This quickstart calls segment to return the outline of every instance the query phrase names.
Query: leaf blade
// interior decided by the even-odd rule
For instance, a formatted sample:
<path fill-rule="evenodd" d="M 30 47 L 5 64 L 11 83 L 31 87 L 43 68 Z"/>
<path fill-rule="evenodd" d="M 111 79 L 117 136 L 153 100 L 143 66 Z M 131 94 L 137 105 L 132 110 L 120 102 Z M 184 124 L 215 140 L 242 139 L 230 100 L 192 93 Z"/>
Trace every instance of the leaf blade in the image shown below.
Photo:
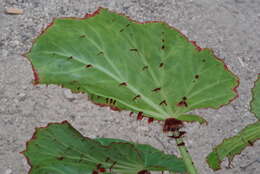
<path fill-rule="evenodd" d="M 148 23 L 140 23 L 133 21 L 126 17 L 109 11 L 106 9 L 100 9 L 92 17 L 85 19 L 59 19 L 55 20 L 53 25 L 40 36 L 27 56 L 32 63 L 39 75 L 39 81 L 40 83 L 61 85 L 74 91 L 82 92 L 101 97 L 99 101 L 103 105 L 112 105 L 105 100 L 110 99 L 117 101 L 112 107 L 122 109 L 126 109 L 135 112 L 143 112 L 146 116 L 155 118 L 159 120 L 164 120 L 171 117 L 176 118 L 194 109 L 209 107 L 216 108 L 228 103 L 237 96 L 235 89 L 238 85 L 238 79 L 227 69 L 222 61 L 216 57 L 210 49 L 201 49 L 189 40 L 177 30 L 162 22 Z M 220 96 L 215 94 L 226 94 Z M 187 100 L 183 101 L 184 96 Z"/>
<path fill-rule="evenodd" d="M 28 158 L 31 165 L 31 174 L 39 174 L 47 172 L 61 173 L 59 172 L 79 174 L 88 173 L 92 174 L 93 171 L 97 171 L 102 166 L 109 174 L 111 167 L 113 172 L 117 172 L 125 174 L 127 173 L 132 174 L 137 173 L 142 170 L 150 170 L 161 171 L 168 170 L 174 172 L 186 172 L 185 166 L 182 160 L 173 155 L 167 155 L 160 151 L 148 145 L 142 145 L 129 142 L 123 140 L 111 139 L 100 139 L 94 140 L 84 137 L 78 132 L 67 122 L 63 122 L 61 123 L 54 123 L 50 124 L 46 127 L 37 129 L 32 139 L 27 143 L 27 147 L 23 154 Z M 150 156 L 148 155 L 155 154 L 157 159 L 155 162 Z M 161 157 L 162 162 L 158 162 L 159 156 Z"/>

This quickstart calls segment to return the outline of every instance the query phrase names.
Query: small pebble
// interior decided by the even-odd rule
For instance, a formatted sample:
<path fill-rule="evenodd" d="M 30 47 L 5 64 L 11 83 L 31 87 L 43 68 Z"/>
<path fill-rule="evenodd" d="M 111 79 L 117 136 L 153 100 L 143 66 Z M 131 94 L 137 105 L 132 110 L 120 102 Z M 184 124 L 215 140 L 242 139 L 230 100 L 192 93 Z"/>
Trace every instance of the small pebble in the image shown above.
<path fill-rule="evenodd" d="M 10 14 L 17 15 L 23 14 L 25 12 L 21 9 L 15 8 L 6 8 L 5 11 L 6 14 Z"/>
<path fill-rule="evenodd" d="M 7 169 L 4 174 L 12 174 L 12 170 L 11 169 Z"/>
<path fill-rule="evenodd" d="M 64 93 L 64 97 L 70 101 L 71 101 L 75 100 L 75 96 L 73 94 L 70 90 L 65 90 Z"/>
<path fill-rule="evenodd" d="M 24 101 L 26 98 L 26 94 L 24 93 L 20 93 L 18 96 L 19 100 L 18 98 L 19 101 Z"/>

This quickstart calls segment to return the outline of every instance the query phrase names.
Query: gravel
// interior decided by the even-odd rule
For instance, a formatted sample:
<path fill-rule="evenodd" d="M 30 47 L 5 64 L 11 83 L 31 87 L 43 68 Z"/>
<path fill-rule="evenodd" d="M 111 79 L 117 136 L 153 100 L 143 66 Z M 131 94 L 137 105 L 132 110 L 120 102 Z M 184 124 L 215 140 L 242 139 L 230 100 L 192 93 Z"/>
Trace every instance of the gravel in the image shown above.
<path fill-rule="evenodd" d="M 66 119 L 85 136 L 94 137 L 103 137 L 120 138 L 142 143 L 148 143 L 168 153 L 178 154 L 175 143 L 163 134 L 161 124 L 155 123 L 147 125 L 146 120 L 138 121 L 128 116 L 128 112 L 119 112 L 111 111 L 107 108 L 98 107 L 88 101 L 87 97 L 82 94 L 73 94 L 69 91 L 53 85 L 47 87 L 43 85 L 37 86 L 32 85 L 33 76 L 29 62 L 21 56 L 31 47 L 33 39 L 51 22 L 54 17 L 74 16 L 82 17 L 87 13 L 91 13 L 100 6 L 125 14 L 136 20 L 142 21 L 153 20 L 162 20 L 177 28 L 187 35 L 191 40 L 195 40 L 200 46 L 212 48 L 218 56 L 224 60 L 228 66 L 241 80 L 238 90 L 240 97 L 230 104 L 218 110 L 208 109 L 194 111 L 201 115 L 208 121 L 209 125 L 187 124 L 185 129 L 188 133 L 186 141 L 195 163 L 201 174 L 211 174 L 215 173 L 206 164 L 205 157 L 215 145 L 219 144 L 222 140 L 235 134 L 248 124 L 257 121 L 249 111 L 249 102 L 251 98 L 250 90 L 257 75 L 260 71 L 260 0 L 254 0 L 138 0 L 59 0 L 0 0 L 0 113 L 0 174 L 27 174 L 29 167 L 25 159 L 19 152 L 25 149 L 25 143 L 32 136 L 35 127 L 44 126 L 49 122 L 60 122 Z M 241 171 L 241 168 L 253 161 L 258 161 L 260 154 L 260 142 L 256 142 L 253 147 L 248 147 L 239 155 L 235 157 L 231 169 L 227 168 L 227 159 L 222 165 L 222 170 L 215 172 L 217 174 L 260 174 L 260 163 L 256 162 Z M 9 15 L 4 12 L 7 7 L 22 9 L 24 13 L 20 15 Z"/>

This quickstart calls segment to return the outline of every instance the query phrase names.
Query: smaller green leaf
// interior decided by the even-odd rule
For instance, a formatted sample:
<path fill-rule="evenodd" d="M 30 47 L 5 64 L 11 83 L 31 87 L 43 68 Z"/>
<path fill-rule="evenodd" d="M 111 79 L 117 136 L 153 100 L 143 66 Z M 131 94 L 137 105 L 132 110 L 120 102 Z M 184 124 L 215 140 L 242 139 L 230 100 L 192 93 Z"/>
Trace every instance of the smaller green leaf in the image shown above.
<path fill-rule="evenodd" d="M 30 174 L 58 174 L 62 173 L 71 174 L 92 174 L 97 172 L 107 174 L 115 173 L 126 174 L 136 174 L 141 171 L 165 171 L 184 173 L 186 170 L 183 160 L 173 155 L 168 155 L 148 145 L 141 144 L 137 144 L 123 140 L 115 139 L 108 139 L 104 138 L 94 139 L 85 138 L 67 122 L 63 122 L 61 123 L 53 123 L 43 128 L 38 128 L 32 138 L 27 144 L 27 148 L 23 153 L 28 159 L 29 163 L 31 166 Z"/>
<path fill-rule="evenodd" d="M 256 80 L 254 88 L 252 90 L 253 100 L 252 98 L 251 105 L 251 112 L 254 113 L 257 119 L 260 120 L 260 74 L 258 74 L 258 79 Z"/>
<path fill-rule="evenodd" d="M 207 156 L 207 161 L 209 165 L 209 167 L 213 169 L 214 170 L 218 170 L 221 168 L 220 165 L 222 160 L 226 157 L 231 161 L 235 155 L 240 154 L 242 150 L 248 146 L 249 145 L 253 145 L 253 144 L 256 140 L 260 139 L 260 122 L 255 122 L 257 123 L 251 124 L 246 127 L 235 136 L 232 137 L 224 140 L 222 143 L 215 147 L 211 153 Z"/>
<path fill-rule="evenodd" d="M 242 150 L 248 146 L 249 145 L 253 145 L 253 143 L 259 139 L 260 139 L 260 121 L 258 121 L 255 123 L 247 126 L 235 136 L 232 137 L 224 140 L 222 143 L 215 147 L 211 153 L 207 156 L 207 161 L 209 165 L 209 167 L 213 169 L 213 170 L 217 170 L 221 168 L 220 164 L 222 160 L 226 157 L 231 161 L 235 155 L 240 154 Z M 260 74 L 258 74 L 258 79 L 256 80 L 254 88 L 252 90 L 251 112 L 255 113 L 255 116 L 260 120 Z"/>
<path fill-rule="evenodd" d="M 179 120 L 187 122 L 197 122 L 201 124 L 205 124 L 203 123 L 207 124 L 207 121 L 201 117 L 197 115 L 191 114 L 184 114 L 186 115 L 182 115 L 178 117 L 178 121 Z"/>

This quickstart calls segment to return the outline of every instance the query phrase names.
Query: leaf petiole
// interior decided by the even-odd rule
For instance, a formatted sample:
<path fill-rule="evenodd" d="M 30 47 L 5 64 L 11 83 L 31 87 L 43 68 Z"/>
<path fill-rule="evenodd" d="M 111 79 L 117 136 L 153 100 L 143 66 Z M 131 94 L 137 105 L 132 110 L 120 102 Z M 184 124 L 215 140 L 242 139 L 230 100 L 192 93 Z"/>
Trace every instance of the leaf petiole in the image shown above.
<path fill-rule="evenodd" d="M 176 144 L 178 148 L 182 158 L 184 162 L 186 167 L 189 174 L 198 174 L 197 170 L 192 160 L 192 158 L 186 146 L 182 137 L 181 137 L 174 139 L 176 140 Z M 174 136 L 178 137 L 180 135 L 180 131 L 179 130 L 175 130 L 173 133 Z"/>

